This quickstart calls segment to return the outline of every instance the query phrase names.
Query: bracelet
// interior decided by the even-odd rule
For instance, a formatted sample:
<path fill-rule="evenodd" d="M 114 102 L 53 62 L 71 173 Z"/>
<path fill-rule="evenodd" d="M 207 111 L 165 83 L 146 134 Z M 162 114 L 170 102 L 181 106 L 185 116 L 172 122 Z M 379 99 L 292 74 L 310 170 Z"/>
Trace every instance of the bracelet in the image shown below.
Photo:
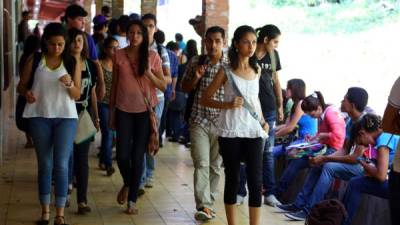
<path fill-rule="evenodd" d="M 74 87 L 74 83 L 72 80 L 71 83 L 69 85 L 65 85 L 64 83 L 64 87 L 67 89 L 70 89 Z"/>

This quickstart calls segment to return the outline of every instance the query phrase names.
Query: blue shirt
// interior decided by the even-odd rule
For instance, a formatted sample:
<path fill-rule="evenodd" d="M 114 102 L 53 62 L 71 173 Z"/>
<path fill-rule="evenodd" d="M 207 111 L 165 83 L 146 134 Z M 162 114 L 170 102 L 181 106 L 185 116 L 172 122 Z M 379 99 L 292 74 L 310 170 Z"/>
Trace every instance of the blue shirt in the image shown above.
<path fill-rule="evenodd" d="M 178 75 L 178 69 L 179 65 L 178 63 L 178 59 L 175 53 L 168 49 L 167 50 L 167 51 L 170 63 L 170 68 L 171 78 L 176 78 Z M 165 89 L 164 95 L 168 100 L 169 98 L 170 100 L 173 89 L 172 91 L 172 83 L 170 84 L 168 84 L 166 90 Z"/>
<path fill-rule="evenodd" d="M 313 136 L 317 133 L 318 129 L 318 120 L 314 118 L 313 118 L 307 114 L 303 114 L 297 124 L 298 124 L 299 128 L 299 136 L 300 138 L 304 138 L 306 135 L 310 135 Z"/>
<path fill-rule="evenodd" d="M 376 140 L 375 148 L 378 152 L 380 147 L 385 147 L 389 148 L 389 164 L 390 166 L 394 157 L 394 154 L 397 148 L 400 138 L 400 136 L 384 132 L 378 136 Z"/>
<path fill-rule="evenodd" d="M 89 34 L 85 33 L 86 35 L 88 46 L 89 54 L 89 58 L 94 61 L 98 60 L 98 57 L 97 52 L 96 45 L 93 39 Z"/>

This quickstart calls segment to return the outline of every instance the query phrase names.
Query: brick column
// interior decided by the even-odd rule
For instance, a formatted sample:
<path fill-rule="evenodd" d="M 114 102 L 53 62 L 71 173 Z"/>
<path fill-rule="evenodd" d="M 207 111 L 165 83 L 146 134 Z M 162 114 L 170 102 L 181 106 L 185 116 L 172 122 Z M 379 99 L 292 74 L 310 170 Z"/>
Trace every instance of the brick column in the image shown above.
<path fill-rule="evenodd" d="M 124 0 L 113 0 L 112 3 L 111 7 L 112 9 L 112 17 L 115 18 L 119 18 L 122 14 L 123 16 L 124 8 Z"/>
<path fill-rule="evenodd" d="M 141 0 L 141 15 L 143 15 L 147 13 L 153 13 L 151 14 L 157 15 L 157 0 Z"/>
<path fill-rule="evenodd" d="M 218 25 L 224 29 L 225 29 L 226 34 L 228 34 L 229 14 L 229 0 L 202 0 L 202 14 L 205 18 L 204 22 L 204 26 L 206 29 L 209 27 Z"/>

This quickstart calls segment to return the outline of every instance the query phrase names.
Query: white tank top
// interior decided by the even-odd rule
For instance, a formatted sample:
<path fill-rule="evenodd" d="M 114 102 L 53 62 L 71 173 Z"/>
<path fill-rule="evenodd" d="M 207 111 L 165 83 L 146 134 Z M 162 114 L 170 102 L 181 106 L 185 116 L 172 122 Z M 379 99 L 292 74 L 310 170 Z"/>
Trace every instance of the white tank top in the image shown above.
<path fill-rule="evenodd" d="M 266 138 L 268 135 L 262 128 L 260 124 L 250 113 L 245 107 L 239 107 L 241 108 L 227 109 L 223 109 L 220 114 L 217 126 L 217 135 L 222 137 L 235 138 L 233 137 L 252 138 L 259 138 L 257 137 Z M 244 79 L 236 75 L 235 75 L 229 67 L 226 71 L 232 74 L 233 79 L 240 91 L 243 96 L 255 110 L 260 117 L 262 115 L 261 106 L 259 99 L 259 78 L 258 74 L 255 79 L 249 80 Z M 232 102 L 236 96 L 236 95 L 232 88 L 230 83 L 227 80 L 224 86 L 224 102 Z"/>
<path fill-rule="evenodd" d="M 38 117 L 49 118 L 78 118 L 75 102 L 69 95 L 66 89 L 59 80 L 59 78 L 68 73 L 63 63 L 57 68 L 53 70 L 47 67 L 45 57 L 42 58 L 34 74 L 34 78 L 33 85 L 31 90 L 37 101 L 31 104 L 27 103 L 24 110 L 23 117 L 26 118 Z"/>

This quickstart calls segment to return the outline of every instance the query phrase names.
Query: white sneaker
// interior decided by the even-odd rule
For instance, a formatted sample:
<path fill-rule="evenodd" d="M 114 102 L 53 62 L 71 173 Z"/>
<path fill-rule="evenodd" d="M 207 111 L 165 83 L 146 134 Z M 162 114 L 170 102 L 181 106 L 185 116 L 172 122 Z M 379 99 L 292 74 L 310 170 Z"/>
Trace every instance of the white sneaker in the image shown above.
<path fill-rule="evenodd" d="M 276 196 L 272 194 L 270 195 L 269 195 L 265 197 L 264 198 L 264 204 L 268 205 L 272 207 L 276 207 L 277 205 L 281 205 L 280 201 L 275 197 Z"/>
<path fill-rule="evenodd" d="M 245 197 L 240 195 L 237 195 L 237 200 L 236 205 L 242 205 L 244 202 Z"/>

